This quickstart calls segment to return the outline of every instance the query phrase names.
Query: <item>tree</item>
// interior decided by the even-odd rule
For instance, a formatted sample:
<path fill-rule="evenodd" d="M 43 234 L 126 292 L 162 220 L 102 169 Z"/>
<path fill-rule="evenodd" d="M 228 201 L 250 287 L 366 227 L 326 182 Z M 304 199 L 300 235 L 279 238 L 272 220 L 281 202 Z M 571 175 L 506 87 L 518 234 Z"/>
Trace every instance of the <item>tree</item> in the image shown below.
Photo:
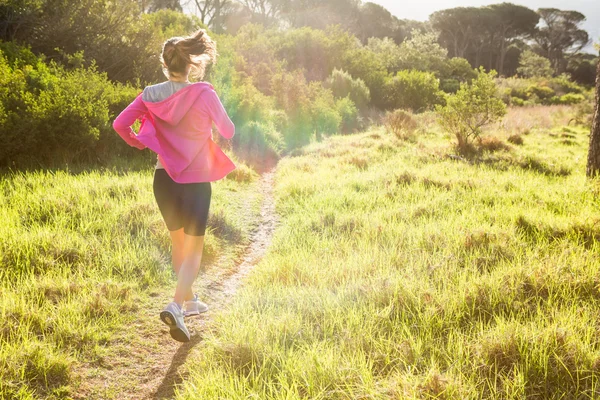
<path fill-rule="evenodd" d="M 460 57 L 464 58 L 471 41 L 473 26 L 477 19 L 475 16 L 478 12 L 478 9 L 474 7 L 458 7 L 456 8 L 448 9 L 437 11 L 430 15 L 430 20 L 433 28 L 439 32 L 439 40 L 449 51 L 450 57 Z"/>
<path fill-rule="evenodd" d="M 434 33 L 421 33 L 414 31 L 411 39 L 404 41 L 400 46 L 400 50 L 399 69 L 415 69 L 415 70 L 432 72 L 439 76 L 445 74 L 447 69 L 447 59 L 448 51 L 437 43 L 436 36 Z"/>
<path fill-rule="evenodd" d="M 522 76 L 526 78 L 537 77 L 549 77 L 552 75 L 553 71 L 550 61 L 545 57 L 538 55 L 532 51 L 526 49 L 521 55 L 519 61 L 520 66 L 518 67 L 517 72 Z"/>
<path fill-rule="evenodd" d="M 148 12 L 155 12 L 162 9 L 169 9 L 182 12 L 182 7 L 179 0 L 148 0 L 147 2 Z"/>
<path fill-rule="evenodd" d="M 528 38 L 535 33 L 535 27 L 539 20 L 539 16 L 534 11 L 522 6 L 518 6 L 510 3 L 503 3 L 482 7 L 460 7 L 438 11 L 429 16 L 434 29 L 439 32 L 439 41 L 449 52 L 450 57 L 459 57 L 468 59 L 472 66 L 478 67 L 482 65 L 489 69 L 497 69 L 501 75 L 506 73 L 506 58 L 512 50 L 512 60 L 516 60 L 511 46 L 520 40 Z"/>
<path fill-rule="evenodd" d="M 589 42 L 589 36 L 587 32 L 580 28 L 580 24 L 584 22 L 586 18 L 583 14 L 575 11 L 564 11 L 553 8 L 542 8 L 537 11 L 542 19 L 544 26 L 538 29 L 534 38 L 538 46 L 540 53 L 545 55 L 551 62 L 554 69 L 557 74 L 564 72 L 566 70 L 568 59 L 582 50 Z"/>
<path fill-rule="evenodd" d="M 472 140 L 480 137 L 483 127 L 496 121 L 506 113 L 506 108 L 503 102 L 496 96 L 497 88 L 493 78 L 498 74 L 493 70 L 487 73 L 481 68 L 477 77 L 471 84 L 463 83 L 457 93 L 448 97 L 446 107 L 438 106 L 439 120 L 442 127 L 454 134 L 458 142 L 458 149 L 463 152 L 469 150 Z"/>
<path fill-rule="evenodd" d="M 292 0 L 238 0 L 252 15 L 252 22 L 262 24 L 267 27 L 275 24 L 283 11 L 290 6 Z"/>
<path fill-rule="evenodd" d="M 236 9 L 235 4 L 230 0 L 193 0 L 194 4 L 196 7 L 196 13 L 203 24 L 211 28 L 214 32 L 219 33 L 223 32 L 224 20 L 226 16 L 233 13 Z"/>
<path fill-rule="evenodd" d="M 586 175 L 589 177 L 597 177 L 600 173 L 600 61 L 597 66 L 595 105 L 595 110 L 592 125 L 587 164 Z"/>
<path fill-rule="evenodd" d="M 366 2 L 358 9 L 356 25 L 350 29 L 363 43 L 367 42 L 369 38 L 388 38 L 393 39 L 398 45 L 409 35 L 405 28 L 406 22 L 401 21 L 390 13 L 384 6 L 370 2 Z"/>
<path fill-rule="evenodd" d="M 527 38 L 533 35 L 540 18 L 538 14 L 526 7 L 516 5 L 509 3 L 504 3 L 489 6 L 494 16 L 494 23 L 492 28 L 496 32 L 496 36 L 498 43 L 497 48 L 499 55 L 497 62 L 497 70 L 501 76 L 505 73 L 504 66 L 506 55 L 510 45 L 517 39 Z"/>

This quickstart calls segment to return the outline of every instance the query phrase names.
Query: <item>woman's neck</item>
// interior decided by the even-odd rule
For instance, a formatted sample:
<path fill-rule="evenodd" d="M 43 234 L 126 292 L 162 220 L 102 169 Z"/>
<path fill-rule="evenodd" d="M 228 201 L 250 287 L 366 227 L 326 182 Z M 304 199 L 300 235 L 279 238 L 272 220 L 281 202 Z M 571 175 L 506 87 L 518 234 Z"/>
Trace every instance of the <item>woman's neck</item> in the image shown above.
<path fill-rule="evenodd" d="M 181 83 L 190 83 L 188 77 L 183 78 L 177 77 L 172 77 L 168 78 L 169 81 Z"/>

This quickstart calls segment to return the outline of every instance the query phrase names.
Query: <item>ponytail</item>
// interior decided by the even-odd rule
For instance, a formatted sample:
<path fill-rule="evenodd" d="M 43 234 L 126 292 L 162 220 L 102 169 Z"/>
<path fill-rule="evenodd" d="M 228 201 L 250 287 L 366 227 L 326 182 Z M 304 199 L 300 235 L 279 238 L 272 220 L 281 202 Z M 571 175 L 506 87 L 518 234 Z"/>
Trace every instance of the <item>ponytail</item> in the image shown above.
<path fill-rule="evenodd" d="M 178 37 L 171 38 L 164 43 L 161 58 L 163 65 L 163 70 L 168 78 L 177 75 L 185 75 L 188 65 L 192 65 L 193 69 L 192 75 L 202 80 L 207 63 L 215 63 L 217 54 L 216 48 L 216 44 L 208 35 L 204 29 L 200 29 L 192 35 L 186 38 Z"/>

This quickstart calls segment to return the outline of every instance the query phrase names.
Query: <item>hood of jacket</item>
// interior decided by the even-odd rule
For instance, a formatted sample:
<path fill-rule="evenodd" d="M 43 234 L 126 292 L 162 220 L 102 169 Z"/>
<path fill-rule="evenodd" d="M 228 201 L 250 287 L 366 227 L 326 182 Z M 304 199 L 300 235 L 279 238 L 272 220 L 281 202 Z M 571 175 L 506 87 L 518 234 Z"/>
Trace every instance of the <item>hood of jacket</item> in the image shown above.
<path fill-rule="evenodd" d="M 182 119 L 186 115 L 202 93 L 206 90 L 214 89 L 211 84 L 204 82 L 198 82 L 181 89 L 164 100 L 157 102 L 148 102 L 144 101 L 144 103 L 154 118 L 158 118 L 166 123 L 170 125 L 177 125 Z"/>

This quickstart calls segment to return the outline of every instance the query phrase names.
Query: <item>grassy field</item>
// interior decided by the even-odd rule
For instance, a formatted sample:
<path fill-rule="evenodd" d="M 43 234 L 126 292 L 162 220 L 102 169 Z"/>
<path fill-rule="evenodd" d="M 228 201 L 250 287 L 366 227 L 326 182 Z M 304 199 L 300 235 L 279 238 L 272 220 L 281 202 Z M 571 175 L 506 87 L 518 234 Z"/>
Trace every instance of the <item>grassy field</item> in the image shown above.
<path fill-rule="evenodd" d="M 168 233 L 156 206 L 152 192 L 152 170 L 148 168 L 136 171 L 118 168 L 110 170 L 25 172 L 5 173 L 0 178 L 0 305 L 0 399 L 70 398 L 80 383 L 74 372 L 81 364 L 98 362 L 103 357 L 114 357 L 111 351 L 116 333 L 125 330 L 135 318 L 139 307 L 148 302 L 150 294 L 172 289 L 173 284 Z M 248 242 L 249 233 L 256 223 L 261 199 L 256 188 L 258 174 L 243 166 L 227 179 L 213 185 L 213 199 L 203 262 L 209 274 L 212 268 L 232 268 Z"/>
<path fill-rule="evenodd" d="M 449 137 L 436 130 L 431 114 L 419 116 L 422 129 L 401 139 L 378 129 L 358 135 L 335 137 L 310 146 L 281 161 L 276 176 L 276 202 L 281 221 L 270 250 L 229 309 L 218 317 L 215 329 L 204 339 L 202 351 L 189 367 L 191 375 L 177 394 L 179 399 L 481 399 L 519 399 L 600 398 L 600 320 L 599 185 L 585 180 L 584 171 L 589 131 L 565 126 L 570 119 L 566 108 L 512 109 L 502 125 L 492 129 L 498 151 L 484 152 L 467 160 L 454 154 Z M 522 145 L 507 144 L 508 137 L 515 135 L 521 137 Z"/>
<path fill-rule="evenodd" d="M 280 223 L 270 249 L 226 311 L 218 314 L 186 365 L 186 379 L 177 392 L 177 399 L 517 399 L 600 398 L 600 265 L 599 184 L 584 179 L 588 135 L 586 129 L 566 126 L 573 112 L 563 106 L 511 110 L 503 123 L 492 128 L 483 152 L 468 158 L 455 154 L 450 138 L 435 126 L 433 114 L 420 114 L 418 131 L 397 137 L 379 127 L 362 134 L 334 137 L 298 150 L 280 162 L 276 175 L 275 194 Z M 151 170 L 107 170 L 6 173 L 0 178 L 0 294 L 0 399 L 69 399 L 80 383 L 73 369 L 111 355 L 115 334 L 136 319 L 137 308 L 154 292 L 173 288 L 167 235 L 152 195 Z M 232 268 L 248 241 L 250 231 L 256 223 L 260 202 L 257 175 L 244 167 L 236 175 L 215 184 L 211 219 L 204 260 L 207 268 Z"/>

